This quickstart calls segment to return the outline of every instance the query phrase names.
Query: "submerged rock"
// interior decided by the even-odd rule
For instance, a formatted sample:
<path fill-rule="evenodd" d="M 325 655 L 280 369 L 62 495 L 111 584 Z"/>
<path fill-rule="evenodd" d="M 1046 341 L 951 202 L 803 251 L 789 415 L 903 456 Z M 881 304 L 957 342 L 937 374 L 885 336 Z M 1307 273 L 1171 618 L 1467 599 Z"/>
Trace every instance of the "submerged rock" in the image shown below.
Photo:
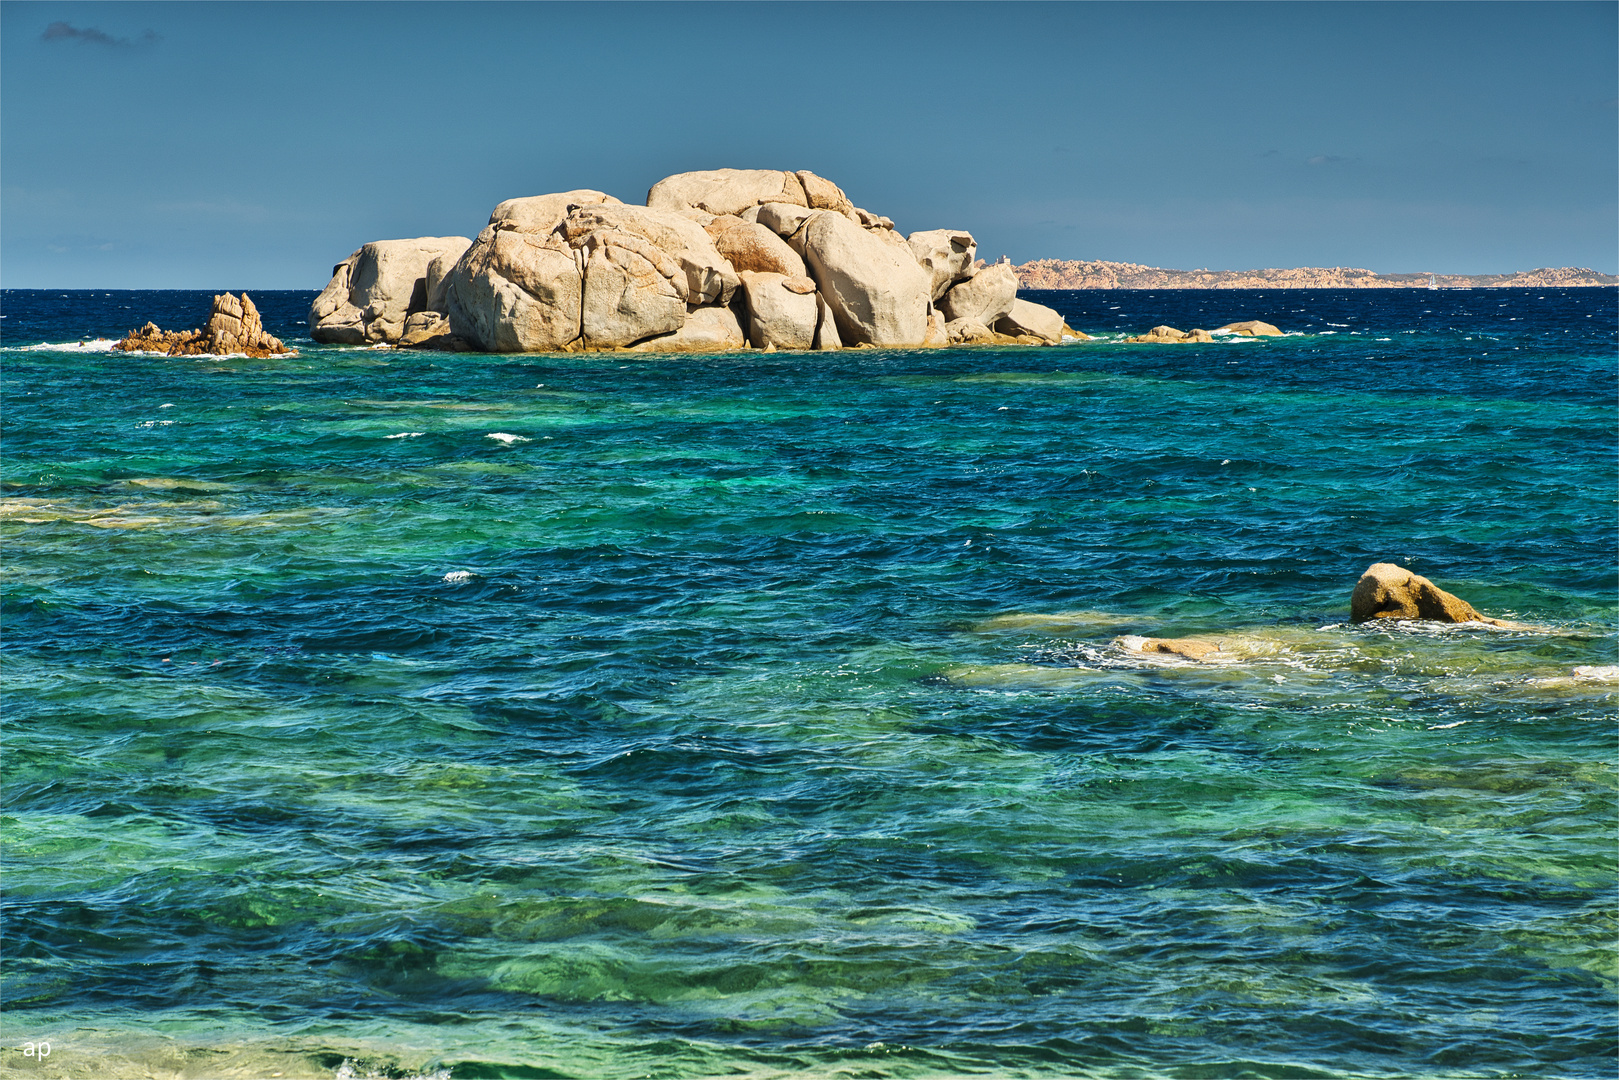
<path fill-rule="evenodd" d="M 1189 638 L 1172 639 L 1144 637 L 1133 635 L 1125 635 L 1114 640 L 1116 644 L 1132 652 L 1173 656 L 1200 662 L 1207 662 L 1222 650 L 1219 643 L 1203 639 Z"/>
<path fill-rule="evenodd" d="M 225 355 L 238 354 L 261 358 L 276 355 L 292 355 L 296 352 L 264 330 L 259 312 L 246 293 L 237 296 L 227 293 L 214 296 L 211 314 L 205 328 L 198 330 L 165 332 L 150 321 L 113 346 L 115 350 L 133 352 L 156 352 L 172 356 L 193 355 Z"/>
<path fill-rule="evenodd" d="M 1468 603 L 1436 586 L 1429 580 L 1395 564 L 1377 563 L 1368 567 L 1355 586 L 1351 598 L 1351 622 L 1359 623 L 1378 618 L 1423 620 L 1451 623 L 1477 622 L 1500 626 L 1508 624 L 1482 615 Z"/>

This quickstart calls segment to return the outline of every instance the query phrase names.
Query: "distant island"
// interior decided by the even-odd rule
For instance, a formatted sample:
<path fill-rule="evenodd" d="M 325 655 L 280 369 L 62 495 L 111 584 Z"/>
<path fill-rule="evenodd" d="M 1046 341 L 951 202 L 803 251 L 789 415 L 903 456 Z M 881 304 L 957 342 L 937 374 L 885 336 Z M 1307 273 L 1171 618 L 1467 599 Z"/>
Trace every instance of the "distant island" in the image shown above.
<path fill-rule="evenodd" d="M 1252 289 L 1291 288 L 1349 289 L 1370 288 L 1417 288 L 1578 287 L 1619 285 L 1619 276 L 1598 273 L 1586 268 L 1545 268 L 1509 274 L 1464 275 L 1419 273 L 1379 274 L 1367 269 L 1347 267 L 1233 270 L 1174 270 L 1121 262 L 1043 259 L 1013 266 L 1020 287 L 1032 289 Z"/>

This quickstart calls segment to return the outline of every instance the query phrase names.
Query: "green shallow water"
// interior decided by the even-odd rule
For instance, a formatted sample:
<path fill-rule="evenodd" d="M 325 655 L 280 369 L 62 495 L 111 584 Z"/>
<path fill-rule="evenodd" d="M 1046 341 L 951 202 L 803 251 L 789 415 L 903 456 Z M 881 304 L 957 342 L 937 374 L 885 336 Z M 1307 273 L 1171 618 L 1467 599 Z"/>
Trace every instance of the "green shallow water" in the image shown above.
<path fill-rule="evenodd" d="M 4 361 L 5 920 L 1 1076 L 901 1077 L 1586 1077 L 1612 1074 L 1615 978 L 1614 294 L 1610 290 L 1289 297 L 1298 337 L 1179 350 L 1102 341 L 1068 348 L 711 358 L 437 356 L 304 347 L 289 361 L 183 361 L 32 349 L 8 328 Z M 1368 562 L 1405 563 L 1519 629 L 1347 624 L 1347 595 Z M 1072 321 L 1135 304 L 1144 328 L 1206 298 L 1102 294 L 1058 299 Z M 1213 665 L 1133 654 L 1116 639 L 1145 634 L 1220 641 Z"/>

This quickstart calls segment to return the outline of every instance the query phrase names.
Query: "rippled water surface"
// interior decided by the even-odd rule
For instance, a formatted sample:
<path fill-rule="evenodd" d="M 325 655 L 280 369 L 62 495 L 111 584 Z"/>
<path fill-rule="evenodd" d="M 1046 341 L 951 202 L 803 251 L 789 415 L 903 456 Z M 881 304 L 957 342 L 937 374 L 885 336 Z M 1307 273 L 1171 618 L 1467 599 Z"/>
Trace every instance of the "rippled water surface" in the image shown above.
<path fill-rule="evenodd" d="M 1615 1047 L 1615 290 L 1044 294 L 1095 342 L 1051 348 L 710 357 L 443 355 L 315 347 L 302 324 L 310 293 L 258 294 L 269 328 L 303 350 L 290 360 L 175 359 L 34 346 L 202 322 L 208 294 L 5 292 L 4 347 L 4 1076 L 888 1077 L 1595 1077 L 1612 1075 Z M 1406 564 L 1516 628 L 1347 624 L 1349 590 L 1371 561 Z M 1156 323 L 1208 327 L 1251 317 L 1278 323 L 1290 336 L 1197 346 L 1124 345 Z M 1132 652 L 1123 635 L 1200 636 L 1221 645 L 1214 664 Z"/>

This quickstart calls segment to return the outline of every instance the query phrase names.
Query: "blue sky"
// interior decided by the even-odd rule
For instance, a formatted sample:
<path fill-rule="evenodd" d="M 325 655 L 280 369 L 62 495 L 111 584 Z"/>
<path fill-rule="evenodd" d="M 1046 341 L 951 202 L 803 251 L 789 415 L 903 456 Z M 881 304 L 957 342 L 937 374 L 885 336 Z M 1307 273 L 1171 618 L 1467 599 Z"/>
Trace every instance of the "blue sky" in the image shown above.
<path fill-rule="evenodd" d="M 718 166 L 811 169 L 840 183 L 857 204 L 892 217 L 901 229 L 968 228 L 988 258 L 1097 258 L 1187 269 L 1354 265 L 1386 272 L 1496 272 L 1571 264 L 1619 272 L 1619 6 L 1613 3 L 469 4 L 79 4 L 6 0 L 0 7 L 0 283 L 7 287 L 321 288 L 335 263 L 366 240 L 422 235 L 474 235 L 501 199 L 590 186 L 635 202 L 664 174 Z"/>

